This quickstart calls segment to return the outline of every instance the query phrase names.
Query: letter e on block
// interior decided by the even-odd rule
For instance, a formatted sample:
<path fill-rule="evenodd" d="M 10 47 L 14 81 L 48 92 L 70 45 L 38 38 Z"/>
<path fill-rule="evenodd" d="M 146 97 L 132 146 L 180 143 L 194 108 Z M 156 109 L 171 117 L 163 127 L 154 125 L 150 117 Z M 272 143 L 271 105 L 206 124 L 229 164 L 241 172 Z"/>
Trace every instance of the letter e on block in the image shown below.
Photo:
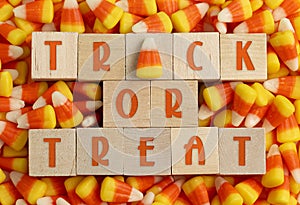
<path fill-rule="evenodd" d="M 29 131 L 29 175 L 34 176 L 76 176 L 76 133 L 75 129 L 33 129 Z"/>
<path fill-rule="evenodd" d="M 220 166 L 220 174 L 229 175 L 238 174 L 236 175 L 264 174 L 266 169 L 265 164 L 265 132 L 263 128 L 220 128 L 219 131 L 219 144 Z"/>
<path fill-rule="evenodd" d="M 221 80 L 232 80 L 255 81 L 262 81 L 267 79 L 267 51 L 266 44 L 267 46 L 266 34 L 220 34 L 220 45 L 221 67 Z"/>
<path fill-rule="evenodd" d="M 123 175 L 123 143 L 124 139 L 123 134 L 123 129 L 111 128 L 77 128 L 77 174 L 84 175 Z"/>
<path fill-rule="evenodd" d="M 121 80 L 125 78 L 125 35 L 121 34 L 83 34 L 79 35 L 78 64 L 78 81 L 92 81 L 115 80 Z"/>
<path fill-rule="evenodd" d="M 218 128 L 214 127 L 197 127 L 193 128 L 171 128 L 172 159 L 172 174 L 176 175 L 189 174 L 214 174 L 219 173 L 219 166 L 218 143 Z"/>
<path fill-rule="evenodd" d="M 56 80 L 60 79 L 65 80 L 73 80 L 77 79 L 77 49 L 78 34 L 69 32 L 32 32 L 32 66 L 31 76 L 33 80 Z"/>

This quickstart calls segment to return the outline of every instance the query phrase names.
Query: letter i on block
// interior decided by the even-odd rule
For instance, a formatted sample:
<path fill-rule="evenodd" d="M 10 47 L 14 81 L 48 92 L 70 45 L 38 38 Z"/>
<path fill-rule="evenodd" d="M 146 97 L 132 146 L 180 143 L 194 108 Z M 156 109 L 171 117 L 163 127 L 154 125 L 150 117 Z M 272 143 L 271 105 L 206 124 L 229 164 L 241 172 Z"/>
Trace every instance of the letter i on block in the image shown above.
<path fill-rule="evenodd" d="M 124 139 L 123 134 L 123 129 L 111 128 L 77 128 L 77 174 L 82 175 L 123 175 L 123 143 Z"/>
<path fill-rule="evenodd" d="M 231 175 L 238 174 L 236 175 L 251 174 L 264 174 L 266 170 L 265 151 L 265 132 L 263 128 L 220 128 L 219 131 L 219 138 L 220 174 L 225 175 Z"/>
<path fill-rule="evenodd" d="M 113 80 L 121 80 L 125 78 L 125 35 L 121 34 L 83 34 L 79 35 L 78 66 L 78 81 L 90 81 Z"/>
<path fill-rule="evenodd" d="M 76 176 L 76 129 L 30 129 L 29 132 L 29 176 Z"/>
<path fill-rule="evenodd" d="M 266 48 L 267 44 L 266 38 L 266 34 L 220 34 L 220 45 L 221 67 L 221 80 L 232 80 L 255 81 L 262 81 L 267 79 L 267 55 Z"/>
<path fill-rule="evenodd" d="M 124 128 L 124 157 L 125 155 L 124 164 L 124 175 L 171 175 L 171 132 L 170 128 Z"/>
<path fill-rule="evenodd" d="M 215 81 L 220 79 L 220 68 L 219 64 L 220 59 L 219 54 L 219 33 L 175 33 L 173 39 L 174 37 L 174 79 L 192 79 L 204 81 Z"/>
<path fill-rule="evenodd" d="M 187 174 L 214 174 L 219 173 L 219 165 L 218 142 L 218 127 L 195 127 L 193 128 L 171 128 L 172 159 L 172 174 L 176 175 Z"/>
<path fill-rule="evenodd" d="M 78 33 L 64 32 L 34 32 L 32 35 L 32 80 L 56 80 L 60 79 L 67 80 L 73 80 L 77 79 L 77 65 Z"/>

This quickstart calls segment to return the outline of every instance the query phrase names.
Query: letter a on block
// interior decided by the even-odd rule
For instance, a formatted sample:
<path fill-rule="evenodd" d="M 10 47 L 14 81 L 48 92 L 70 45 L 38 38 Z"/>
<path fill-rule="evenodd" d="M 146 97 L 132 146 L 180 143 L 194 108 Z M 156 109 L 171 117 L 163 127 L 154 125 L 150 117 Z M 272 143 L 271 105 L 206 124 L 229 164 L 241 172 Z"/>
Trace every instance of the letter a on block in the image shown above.
<path fill-rule="evenodd" d="M 221 80 L 233 80 L 258 81 L 262 81 L 267 79 L 267 69 L 266 34 L 221 34 L 220 37 L 221 71 Z"/>
<path fill-rule="evenodd" d="M 204 150 L 202 141 L 199 136 L 194 136 L 190 138 L 187 144 L 184 145 L 185 150 L 186 148 L 185 160 L 185 164 L 187 165 L 191 165 L 192 163 L 192 152 L 195 148 L 197 150 L 198 156 L 198 164 L 201 165 L 205 165 L 205 152 Z M 193 143 L 196 142 L 196 144 Z"/>

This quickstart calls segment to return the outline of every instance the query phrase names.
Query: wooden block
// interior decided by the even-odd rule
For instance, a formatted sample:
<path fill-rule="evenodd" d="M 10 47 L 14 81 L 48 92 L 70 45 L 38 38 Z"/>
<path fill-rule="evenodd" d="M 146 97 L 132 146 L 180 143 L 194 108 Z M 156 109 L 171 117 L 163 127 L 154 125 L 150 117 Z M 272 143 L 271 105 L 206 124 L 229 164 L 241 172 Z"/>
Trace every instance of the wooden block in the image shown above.
<path fill-rule="evenodd" d="M 198 123 L 197 113 L 198 111 L 198 81 L 151 81 L 151 127 L 197 127 Z"/>
<path fill-rule="evenodd" d="M 170 142 L 171 132 L 170 128 L 124 128 L 124 135 L 125 139 L 124 144 L 124 154 L 125 158 L 124 165 L 124 175 L 171 175 L 171 144 Z"/>
<path fill-rule="evenodd" d="M 30 129 L 29 132 L 29 175 L 34 176 L 76 176 L 76 129 Z"/>
<path fill-rule="evenodd" d="M 265 132 L 263 128 L 220 128 L 219 131 L 219 144 L 220 166 L 220 174 L 225 175 L 230 175 L 235 174 L 239 175 L 260 174 L 264 174 L 266 170 L 265 151 Z"/>
<path fill-rule="evenodd" d="M 77 175 L 123 175 L 123 158 L 124 157 L 123 150 L 123 129 L 111 128 L 77 128 Z"/>
<path fill-rule="evenodd" d="M 103 127 L 150 127 L 150 81 L 104 81 L 103 84 Z"/>
<path fill-rule="evenodd" d="M 148 33 L 150 34 L 127 34 L 126 37 L 126 79 L 129 80 L 140 80 L 136 75 L 136 67 L 140 50 L 145 38 L 152 38 L 154 39 L 158 49 L 163 67 L 163 74 L 161 78 L 158 79 L 173 79 L 172 62 L 173 58 L 172 57 L 173 38 L 172 34 L 153 34 Z"/>
<path fill-rule="evenodd" d="M 267 45 L 266 34 L 220 34 L 221 66 L 221 80 L 232 80 L 255 81 L 262 81 L 267 79 Z"/>
<path fill-rule="evenodd" d="M 54 80 L 56 81 L 60 79 L 63 80 L 73 80 L 77 79 L 77 60 L 78 38 L 78 33 L 64 32 L 32 32 L 32 51 L 31 76 L 33 80 Z"/>
<path fill-rule="evenodd" d="M 198 174 L 215 174 L 219 173 L 219 165 L 218 142 L 218 128 L 214 127 L 196 127 L 192 128 L 171 128 L 172 159 L 172 175 Z"/>
<path fill-rule="evenodd" d="M 191 79 L 205 81 L 216 81 L 220 79 L 220 65 L 219 48 L 219 34 L 215 32 L 206 32 L 204 33 L 178 33 L 174 34 L 174 53 L 173 51 L 174 59 L 174 79 Z"/>
<path fill-rule="evenodd" d="M 79 35 L 78 66 L 78 81 L 91 81 L 114 80 L 121 80 L 125 78 L 125 35 L 121 34 L 83 34 Z"/>

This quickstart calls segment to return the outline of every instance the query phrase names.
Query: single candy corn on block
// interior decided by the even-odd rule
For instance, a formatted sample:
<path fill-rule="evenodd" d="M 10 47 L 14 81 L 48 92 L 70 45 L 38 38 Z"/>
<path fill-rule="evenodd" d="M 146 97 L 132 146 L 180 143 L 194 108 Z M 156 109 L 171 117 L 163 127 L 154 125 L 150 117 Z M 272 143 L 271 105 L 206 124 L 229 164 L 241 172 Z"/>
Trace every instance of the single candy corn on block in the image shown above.
<path fill-rule="evenodd" d="M 265 10 L 263 11 L 253 15 L 252 17 L 241 23 L 232 31 L 235 33 L 262 33 L 271 34 L 275 31 L 275 27 L 274 20 L 272 14 L 269 10 Z"/>
<path fill-rule="evenodd" d="M 235 188 L 240 194 L 243 198 L 244 200 L 244 204 L 249 205 L 251 205 L 257 200 L 261 193 L 263 189 L 263 187 L 259 181 L 257 179 L 253 178 L 249 178 L 249 179 L 243 181 L 239 183 L 235 186 Z"/>
<path fill-rule="evenodd" d="M 285 97 L 281 95 L 277 95 L 274 100 L 266 114 L 266 116 L 263 123 L 263 127 L 264 127 L 266 132 L 272 131 L 275 128 L 280 125 L 280 124 L 294 113 L 295 109 L 292 103 Z"/>
<path fill-rule="evenodd" d="M 290 142 L 296 142 L 300 140 L 300 133 L 297 121 L 296 120 L 295 115 L 292 115 L 288 118 L 278 126 L 276 130 L 277 132 L 277 141 L 281 143 Z"/>
<path fill-rule="evenodd" d="M 20 173 L 15 171 L 13 171 L 10 173 L 10 177 L 13 183 L 22 196 L 31 204 L 35 204 L 38 199 L 44 196 L 44 195 L 46 191 L 47 187 L 46 183 L 42 181 L 37 179 L 38 178 L 31 177 L 25 174 Z"/>
<path fill-rule="evenodd" d="M 4 0 L 0 2 L 0 13 L 1 13 L 0 17 L 0 21 L 5 21 L 9 19 L 13 16 L 13 6 L 6 1 Z"/>
<path fill-rule="evenodd" d="M 0 96 L 6 97 L 10 97 L 12 92 L 13 86 L 13 81 L 12 77 L 10 73 L 5 71 L 1 71 L 3 72 L 0 72 L 0 85 L 1 89 L 0 92 Z"/>
<path fill-rule="evenodd" d="M 271 79 L 264 82 L 264 84 L 263 84 L 265 88 L 275 94 L 283 95 L 283 96 L 294 99 L 300 99 L 300 76 L 286 76 L 288 77 L 283 77 Z"/>
<path fill-rule="evenodd" d="M 27 157 L 28 155 L 28 150 L 27 146 L 23 147 L 20 151 L 16 151 L 16 150 L 6 145 L 4 145 L 2 149 L 2 156 L 5 157 Z"/>
<path fill-rule="evenodd" d="M 32 104 L 48 89 L 48 85 L 47 82 L 32 82 L 34 83 L 24 84 L 19 86 L 15 86 L 12 90 L 12 97 L 23 100 L 25 102 L 28 104 Z"/>
<path fill-rule="evenodd" d="M 116 1 L 116 5 L 125 11 L 136 15 L 143 16 L 149 16 L 153 15 L 157 13 L 157 8 L 156 1 L 154 0 L 141 0 L 137 1 L 133 0 L 121 0 L 117 2 Z"/>
<path fill-rule="evenodd" d="M 207 105 L 212 111 L 216 111 L 222 108 L 228 104 L 233 100 L 235 86 L 240 83 L 238 82 L 233 82 L 229 83 L 224 83 L 215 85 L 208 87 L 203 90 L 203 94 L 204 100 Z"/>
<path fill-rule="evenodd" d="M 293 142 L 287 142 L 285 143 L 280 145 L 279 148 L 281 154 L 286 164 L 288 169 L 297 183 L 299 183 L 300 179 L 300 167 L 299 158 L 297 152 L 296 144 Z"/>
<path fill-rule="evenodd" d="M 280 64 L 279 59 L 276 53 L 269 43 L 268 42 L 267 49 L 267 70 L 268 74 L 272 74 L 278 72 L 280 68 Z"/>
<path fill-rule="evenodd" d="M 164 11 L 167 15 L 171 16 L 170 15 L 175 12 L 179 9 L 178 7 L 179 5 L 178 0 L 156 0 L 156 3 L 158 7 L 159 11 Z"/>
<path fill-rule="evenodd" d="M 47 184 L 47 190 L 45 194 L 45 196 L 56 196 L 65 195 L 67 193 L 65 188 L 64 185 L 64 181 L 67 179 L 64 177 L 45 177 L 41 179 L 41 180 Z"/>
<path fill-rule="evenodd" d="M 0 203 L 4 205 L 7 204 L 15 204 L 16 200 L 22 197 L 11 181 L 10 181 L 8 182 L 7 182 L 0 184 Z"/>
<path fill-rule="evenodd" d="M 17 99 L 9 97 L 0 97 L 0 112 L 8 112 L 13 110 L 17 110 L 23 108 L 25 105 L 24 101 Z"/>
<path fill-rule="evenodd" d="M 111 29 L 116 26 L 116 25 L 120 20 L 122 16 L 123 12 L 123 10 L 115 5 L 115 4 L 108 2 L 110 1 L 102 0 L 88 0 L 86 1 L 90 8 L 94 13 L 96 17 L 100 20 L 107 29 Z"/>
<path fill-rule="evenodd" d="M 182 186 L 182 188 L 184 192 L 188 198 L 192 203 L 192 204 L 199 205 L 209 205 L 209 198 L 207 190 L 203 179 L 201 176 L 196 176 L 198 177 L 194 177 L 185 182 Z"/>
<path fill-rule="evenodd" d="M 13 10 L 14 14 L 15 17 L 38 23 L 51 23 L 53 19 L 54 13 L 53 2 L 50 0 L 43 0 L 39 1 L 35 1 L 15 7 Z"/>
<path fill-rule="evenodd" d="M 275 8 L 273 12 L 274 20 L 277 21 L 294 13 L 299 9 L 300 9 L 300 2 L 291 0 L 284 0 L 280 5 L 279 7 Z"/>
<path fill-rule="evenodd" d="M 261 182 L 263 186 L 267 188 L 271 188 L 276 187 L 280 185 L 284 182 L 284 175 L 283 164 L 280 152 L 277 144 L 273 144 L 270 148 L 268 154 L 267 153 L 266 166 L 266 173 L 262 176 L 262 180 Z"/>
<path fill-rule="evenodd" d="M 24 114 L 17 119 L 18 127 L 18 128 L 29 129 L 51 129 L 55 128 L 56 124 L 56 117 L 54 109 L 51 105 L 46 105 L 46 106 L 33 110 L 30 111 Z"/>
<path fill-rule="evenodd" d="M 0 168 L 1 168 L 7 171 L 17 171 L 23 173 L 27 173 L 28 171 L 28 162 L 27 158 L 19 157 L 0 157 Z"/>
<path fill-rule="evenodd" d="M 65 188 L 67 192 L 67 194 L 71 204 L 84 204 L 84 203 L 81 198 L 77 195 L 75 191 L 77 186 L 82 180 L 85 177 L 81 176 L 76 176 L 74 177 L 70 177 L 65 180 L 64 185 Z"/>
<path fill-rule="evenodd" d="M 138 59 L 136 71 L 136 76 L 139 78 L 159 78 L 161 77 L 163 72 L 161 58 L 160 60 L 160 55 L 155 42 L 153 38 L 146 38 L 142 44 Z"/>
<path fill-rule="evenodd" d="M 251 16 L 252 18 L 252 8 L 249 0 L 234 0 L 230 3 L 223 9 L 221 11 L 218 15 L 218 20 L 221 22 L 240 22 L 249 19 Z"/>
<path fill-rule="evenodd" d="M 100 191 L 99 185 L 95 177 L 93 176 L 88 176 L 86 177 L 80 181 L 75 190 L 76 193 L 86 204 L 90 205 L 97 204 L 101 204 L 102 202 L 99 195 Z"/>
<path fill-rule="evenodd" d="M 28 135 L 28 131 L 26 130 L 21 129 L 17 128 L 16 124 L 9 122 L 4 121 L 0 121 L 0 139 L 12 148 L 16 150 L 17 151 L 21 150 L 25 145 L 27 141 Z"/>
<path fill-rule="evenodd" d="M 129 177 L 126 179 L 126 183 L 135 188 L 141 192 L 144 192 L 155 184 L 161 181 L 162 179 L 162 177 L 158 176 L 131 176 L 133 177 Z"/>
<path fill-rule="evenodd" d="M 20 57 L 23 53 L 23 49 L 21 47 L 8 44 L 0 43 L 0 58 L 3 64 L 7 63 L 11 61 L 13 61 Z"/>
<path fill-rule="evenodd" d="M 26 33 L 22 30 L 8 23 L 4 22 L 0 22 L 0 35 L 1 35 L 12 44 L 15 45 L 21 45 L 25 40 L 27 36 Z"/>
<path fill-rule="evenodd" d="M 281 185 L 271 189 L 269 193 L 268 194 L 267 201 L 272 204 L 289 204 L 290 198 L 289 181 L 289 174 L 287 169 L 285 167 L 284 172 L 284 181 Z"/>
<path fill-rule="evenodd" d="M 93 83 L 75 82 L 67 82 L 68 85 L 73 92 L 74 96 L 74 99 L 78 100 L 81 99 L 100 100 L 101 98 L 102 93 L 101 92 L 101 86 L 100 88 L 99 84 Z M 66 97 L 65 93 L 64 93 L 59 90 L 57 91 L 59 91 L 65 95 Z M 69 98 L 68 98 L 68 99 L 72 100 Z"/>
<path fill-rule="evenodd" d="M 159 13 L 152 15 L 144 19 L 143 19 L 132 26 L 132 31 L 136 33 L 171 33 L 173 26 L 171 20 L 168 15 L 164 12 L 159 12 Z"/>
<path fill-rule="evenodd" d="M 141 17 L 127 12 L 124 12 L 120 20 L 120 25 L 119 32 L 122 34 L 124 34 L 132 32 L 132 26 L 144 18 Z"/>
<path fill-rule="evenodd" d="M 194 4 L 188 7 L 181 10 L 179 10 L 171 15 L 171 19 L 173 24 L 176 31 L 181 32 L 188 32 L 192 30 L 200 21 L 205 15 L 208 10 L 209 6 L 207 3 L 197 3 L 199 4 Z"/>
<path fill-rule="evenodd" d="M 223 178 L 219 176 L 215 180 L 215 184 L 216 188 L 220 201 L 222 205 L 242 205 L 243 203 L 243 198 L 231 184 Z"/>
<path fill-rule="evenodd" d="M 52 94 L 54 91 L 58 91 L 62 93 L 65 96 L 71 101 L 73 101 L 73 96 L 68 86 L 65 82 L 61 81 L 58 81 L 50 87 L 35 101 L 33 105 L 33 109 L 36 109 L 44 106 L 48 104 L 52 104 Z"/>
<path fill-rule="evenodd" d="M 239 84 L 238 84 L 235 89 L 233 102 L 232 109 L 232 124 L 235 126 L 239 126 L 242 122 L 250 110 L 256 99 L 257 95 L 256 90 L 247 85 L 243 83 Z"/>
<path fill-rule="evenodd" d="M 270 39 L 269 40 L 270 43 L 274 49 L 278 56 L 290 70 L 294 71 L 298 70 L 298 57 L 295 39 L 293 32 L 289 30 L 286 31 L 278 32 L 277 32 L 271 35 Z"/>
<path fill-rule="evenodd" d="M 143 195 L 140 191 L 126 183 L 115 179 L 111 177 L 105 177 L 101 185 L 100 196 L 103 201 L 112 202 L 122 203 L 138 201 L 143 199 Z"/>
<path fill-rule="evenodd" d="M 169 185 L 174 182 L 174 178 L 171 176 L 165 176 L 164 179 L 163 179 L 159 182 L 155 184 L 150 188 L 146 191 L 146 193 L 151 192 L 155 194 L 156 195 L 158 194 L 165 188 Z"/>
<path fill-rule="evenodd" d="M 157 203 L 157 205 L 160 204 L 173 204 L 179 195 L 181 191 L 181 188 L 183 184 L 185 181 L 185 179 L 181 179 L 183 178 L 179 179 L 174 182 L 167 187 L 161 192 L 157 195 L 155 197 L 154 204 Z"/>
<path fill-rule="evenodd" d="M 85 30 L 85 28 L 82 16 L 80 12 L 78 4 L 76 0 L 65 0 L 64 3 L 62 10 L 61 17 L 60 31 L 65 32 L 74 32 L 83 33 Z"/>

